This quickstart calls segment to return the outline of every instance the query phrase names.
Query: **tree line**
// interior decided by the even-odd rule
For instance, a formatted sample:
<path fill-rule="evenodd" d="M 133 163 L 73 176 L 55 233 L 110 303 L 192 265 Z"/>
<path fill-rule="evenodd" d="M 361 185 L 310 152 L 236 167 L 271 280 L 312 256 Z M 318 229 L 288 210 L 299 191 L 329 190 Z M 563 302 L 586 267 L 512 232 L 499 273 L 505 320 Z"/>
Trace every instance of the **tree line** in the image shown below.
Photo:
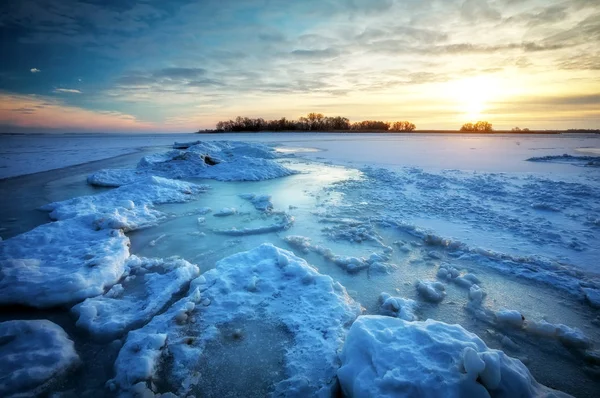
<path fill-rule="evenodd" d="M 351 123 L 348 118 L 339 116 L 331 117 L 327 117 L 320 113 L 311 113 L 296 120 L 291 120 L 284 118 L 276 120 L 266 120 L 262 118 L 251 118 L 238 116 L 235 120 L 219 121 L 216 125 L 216 131 L 223 132 L 242 132 L 247 131 L 251 132 L 266 131 L 359 131 L 387 131 L 408 132 L 413 131 L 417 128 L 413 123 L 406 121 L 387 122 L 381 121 L 369 120 Z"/>

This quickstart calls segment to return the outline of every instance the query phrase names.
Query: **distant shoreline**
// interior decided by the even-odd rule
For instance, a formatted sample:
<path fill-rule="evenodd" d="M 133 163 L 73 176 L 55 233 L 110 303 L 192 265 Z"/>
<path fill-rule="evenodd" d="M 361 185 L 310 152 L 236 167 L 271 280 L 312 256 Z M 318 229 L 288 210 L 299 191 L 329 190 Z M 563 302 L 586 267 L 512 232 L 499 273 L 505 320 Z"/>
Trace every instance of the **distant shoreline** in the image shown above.
<path fill-rule="evenodd" d="M 547 135 L 570 134 L 600 134 L 600 130 L 554 130 L 550 131 L 540 130 L 523 131 L 497 130 L 485 132 L 479 131 L 440 130 L 417 130 L 408 132 L 396 131 L 372 130 L 336 130 L 322 131 L 314 130 L 310 131 L 298 130 L 266 131 L 225 131 L 205 130 L 195 132 L 195 134 L 230 134 L 234 133 L 255 134 L 277 134 L 281 133 L 312 134 L 372 134 L 388 134 L 401 135 L 424 134 L 446 134 L 493 135 L 503 134 L 518 135 Z"/>

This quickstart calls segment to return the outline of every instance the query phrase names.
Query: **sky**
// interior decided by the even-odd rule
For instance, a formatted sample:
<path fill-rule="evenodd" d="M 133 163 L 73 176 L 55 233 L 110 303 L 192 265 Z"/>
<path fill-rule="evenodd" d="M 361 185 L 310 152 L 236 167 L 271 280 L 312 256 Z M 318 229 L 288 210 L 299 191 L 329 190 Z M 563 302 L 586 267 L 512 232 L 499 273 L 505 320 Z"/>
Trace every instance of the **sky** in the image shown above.
<path fill-rule="evenodd" d="M 458 129 L 463 123 L 486 119 L 497 129 L 523 128 L 540 129 L 600 128 L 600 0 L 299 0 L 206 0 L 202 1 L 56 0 L 13 0 L 0 3 L 0 131 L 83 132 L 188 132 L 214 127 L 216 122 L 239 116 L 295 119 L 309 112 L 320 112 L 328 116 L 344 116 L 352 120 L 410 120 L 420 129 Z"/>

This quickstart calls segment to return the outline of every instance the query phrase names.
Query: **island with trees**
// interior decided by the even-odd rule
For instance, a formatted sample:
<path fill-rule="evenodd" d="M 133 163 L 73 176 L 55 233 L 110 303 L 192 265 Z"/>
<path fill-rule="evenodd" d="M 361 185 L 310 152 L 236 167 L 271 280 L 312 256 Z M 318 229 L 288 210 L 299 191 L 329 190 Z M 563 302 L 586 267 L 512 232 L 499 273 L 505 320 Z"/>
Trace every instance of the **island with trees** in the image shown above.
<path fill-rule="evenodd" d="M 217 122 L 215 129 L 201 130 L 196 133 L 256 132 L 353 132 L 376 133 L 380 132 L 399 133 L 484 133 L 511 134 L 549 134 L 572 133 L 592 133 L 599 134 L 600 130 L 590 129 L 573 129 L 560 131 L 556 130 L 531 130 L 527 128 L 515 127 L 510 130 L 495 130 L 489 121 L 478 121 L 474 123 L 465 123 L 457 130 L 425 130 L 417 131 L 414 123 L 407 121 L 388 121 L 368 120 L 352 122 L 347 117 L 337 116 L 330 117 L 320 113 L 312 112 L 295 120 L 283 117 L 279 119 L 269 120 L 262 118 L 254 118 L 238 116 L 234 119 Z"/>

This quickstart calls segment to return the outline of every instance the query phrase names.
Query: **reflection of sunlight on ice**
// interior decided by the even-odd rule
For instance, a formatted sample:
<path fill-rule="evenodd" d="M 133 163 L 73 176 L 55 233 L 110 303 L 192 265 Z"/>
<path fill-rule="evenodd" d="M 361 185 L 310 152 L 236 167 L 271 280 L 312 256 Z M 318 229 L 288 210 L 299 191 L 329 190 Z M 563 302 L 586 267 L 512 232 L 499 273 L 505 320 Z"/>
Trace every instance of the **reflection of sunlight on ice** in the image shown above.
<path fill-rule="evenodd" d="M 279 146 L 275 147 L 276 152 L 287 154 L 294 153 L 307 153 L 318 152 L 322 151 L 321 149 L 308 147 L 303 147 L 283 146 Z"/>
<path fill-rule="evenodd" d="M 581 153 L 587 154 L 600 155 L 600 148 L 584 147 L 582 148 L 576 148 L 575 151 Z"/>

